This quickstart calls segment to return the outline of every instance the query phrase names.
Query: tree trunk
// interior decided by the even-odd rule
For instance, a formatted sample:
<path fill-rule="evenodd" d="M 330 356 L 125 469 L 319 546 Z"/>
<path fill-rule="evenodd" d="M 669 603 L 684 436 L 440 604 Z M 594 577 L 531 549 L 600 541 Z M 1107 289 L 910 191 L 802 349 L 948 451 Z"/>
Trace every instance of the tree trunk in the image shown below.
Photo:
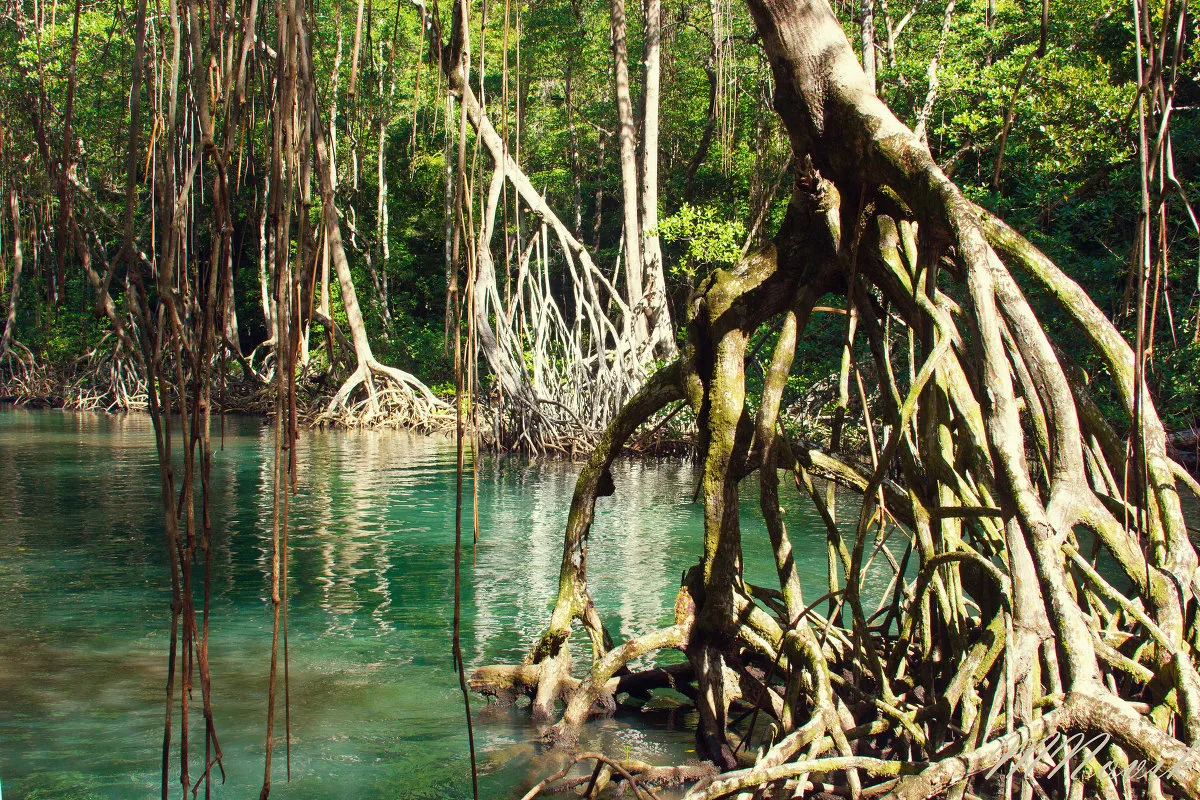
<path fill-rule="evenodd" d="M 717 122 L 716 110 L 718 86 L 718 78 L 715 65 L 718 54 L 718 45 L 714 32 L 714 41 L 712 53 L 706 61 L 704 67 L 709 83 L 709 96 L 706 117 L 707 121 L 696 150 L 685 171 L 683 202 L 689 204 L 693 202 L 695 193 L 695 180 L 697 173 L 707 157 L 715 131 Z M 715 3 L 711 3 L 713 14 L 716 15 Z"/>
<path fill-rule="evenodd" d="M 379 377 L 392 382 L 401 390 L 410 409 L 404 410 L 417 426 L 428 425 L 432 414 L 444 406 L 423 383 L 407 372 L 383 365 L 374 357 L 342 240 L 339 219 L 337 214 L 332 168 L 324 133 L 325 129 L 320 119 L 313 80 L 312 55 L 309 42 L 304 39 L 301 66 L 306 94 L 303 107 L 310 120 L 308 129 L 312 139 L 328 250 L 338 281 L 357 360 L 356 369 L 330 402 L 327 413 L 331 413 L 340 407 L 345 408 L 352 391 L 362 384 L 368 392 L 368 419 L 381 411 L 373 379 Z"/>
<path fill-rule="evenodd" d="M 599 250 L 600 246 L 603 213 L 605 168 L 608 134 L 601 130 L 598 139 L 596 162 L 596 190 L 594 200 L 593 239 L 592 244 L 593 250 Z"/>
<path fill-rule="evenodd" d="M 659 109 L 660 103 L 662 7 L 661 0 L 645 0 L 644 66 L 640 229 L 642 236 L 643 277 L 646 282 L 645 297 L 651 352 L 658 357 L 671 358 L 677 353 L 666 288 L 660 238 L 657 232 L 658 220 Z"/>
<path fill-rule="evenodd" d="M 630 321 L 635 349 L 640 351 L 648 343 L 650 334 L 647 315 L 644 310 L 639 311 L 645 295 L 641 232 L 639 225 L 637 142 L 631 95 L 626 38 L 626 0 L 611 0 L 611 31 L 615 73 L 614 84 L 618 116 L 618 135 L 622 186 L 622 204 L 626 275 L 626 300 L 634 312 Z"/>
<path fill-rule="evenodd" d="M 575 120 L 575 113 L 572 90 L 573 59 L 568 56 L 565 72 L 565 102 L 567 117 L 569 148 L 569 157 L 571 166 L 572 182 L 572 198 L 573 226 L 572 231 L 576 238 L 582 238 L 582 169 L 580 157 L 578 136 Z"/>
<path fill-rule="evenodd" d="M 24 258 L 23 254 L 18 193 L 13 187 L 9 192 L 8 204 L 12 223 L 12 266 L 9 290 L 9 302 L 3 332 L 0 336 L 0 356 L 8 355 L 15 338 L 16 322 Z"/>
<path fill-rule="evenodd" d="M 861 48 L 862 68 L 872 92 L 876 92 L 876 64 L 875 41 L 874 0 L 861 0 Z"/>

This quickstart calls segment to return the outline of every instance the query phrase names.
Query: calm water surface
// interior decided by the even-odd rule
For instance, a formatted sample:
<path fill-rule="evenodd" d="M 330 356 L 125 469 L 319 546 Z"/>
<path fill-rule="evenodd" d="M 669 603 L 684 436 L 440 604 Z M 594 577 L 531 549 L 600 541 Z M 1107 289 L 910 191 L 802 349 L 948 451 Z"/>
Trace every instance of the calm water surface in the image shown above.
<path fill-rule="evenodd" d="M 144 798 L 158 794 L 169 621 L 169 579 L 163 541 L 154 439 L 148 418 L 12 410 L 0 412 L 0 784 L 5 798 Z M 303 432 L 298 447 L 301 493 L 293 502 L 290 567 L 290 662 L 292 710 L 292 781 L 284 782 L 282 757 L 275 763 L 272 798 L 442 798 L 471 796 L 461 700 L 450 658 L 455 478 L 453 440 L 395 432 Z M 270 637 L 271 428 L 257 419 L 230 419 L 213 467 L 214 558 L 211 657 L 217 726 L 226 757 L 227 783 L 213 788 L 217 798 L 252 798 L 261 784 Z M 545 624 L 557 587 L 562 534 L 578 464 L 490 458 L 480 464 L 478 549 L 465 555 L 463 636 L 466 666 L 519 661 Z M 702 526 L 692 465 L 675 459 L 620 463 L 614 470 L 617 496 L 599 500 L 588 575 L 600 613 L 614 635 L 624 638 L 670 622 L 679 575 L 698 559 Z M 483 798 L 510 798 L 559 765 L 557 754 L 543 752 L 526 710 L 498 710 L 473 697 Z M 652 708 L 586 726 L 583 746 L 663 764 L 692 758 L 692 720 L 664 697 Z M 808 503 L 791 494 L 784 499 L 805 585 L 825 586 L 824 531 Z M 774 573 L 753 487 L 747 488 L 743 510 L 749 580 L 770 584 Z"/>

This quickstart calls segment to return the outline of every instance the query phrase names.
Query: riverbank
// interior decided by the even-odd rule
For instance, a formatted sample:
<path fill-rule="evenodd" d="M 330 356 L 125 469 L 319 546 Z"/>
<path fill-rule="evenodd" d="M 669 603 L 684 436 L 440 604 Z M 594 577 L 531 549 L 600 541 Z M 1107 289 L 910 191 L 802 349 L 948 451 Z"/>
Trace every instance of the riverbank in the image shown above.
<path fill-rule="evenodd" d="M 0 406 L 112 413 L 146 412 L 145 382 L 134 377 L 133 365 L 113 364 L 105 372 L 92 367 L 41 366 L 18 374 L 7 368 L 0 373 Z M 310 372 L 297 379 L 298 417 L 312 428 L 377 429 L 405 429 L 453 436 L 456 430 L 453 393 L 433 392 L 444 405 L 440 412 L 415 418 L 407 408 L 380 411 L 372 415 L 330 414 L 326 410 L 340 383 L 328 372 Z M 625 456 L 662 456 L 691 457 L 695 451 L 694 417 L 682 403 L 651 418 L 640 437 L 633 437 L 622 451 Z M 213 413 L 271 417 L 275 401 L 275 386 L 247 378 L 243 373 L 226 374 L 213 394 Z M 505 411 L 497 406 L 499 398 L 493 395 L 480 399 L 477 410 L 479 444 L 491 450 L 529 452 L 527 447 L 507 446 L 496 422 Z M 1200 427 L 1168 433 L 1168 454 L 1194 476 L 1200 476 Z M 541 455 L 559 455 L 571 460 L 586 457 L 603 431 L 578 431 L 564 438 L 568 446 Z M 860 435 L 854 437 L 862 456 L 867 456 L 866 438 Z"/>
<path fill-rule="evenodd" d="M 110 365 L 103 371 L 90 365 L 40 365 L 0 370 L 0 408 L 54 409 L 114 414 L 147 412 L 146 386 L 131 365 Z M 309 428 L 404 430 L 453 436 L 457 430 L 453 392 L 433 391 L 442 405 L 429 413 L 414 415 L 410 408 L 381 399 L 375 412 L 366 414 L 369 397 L 348 408 L 329 413 L 330 403 L 341 383 L 328 373 L 315 371 L 301 375 L 296 382 L 297 417 Z M 651 418 L 640 437 L 633 437 L 622 452 L 627 456 L 688 457 L 694 453 L 694 420 L 690 411 L 681 405 Z M 274 411 L 276 387 L 250 378 L 239 370 L 222 376 L 211 393 L 213 415 L 245 415 L 270 418 Z M 493 394 L 477 400 L 476 431 L 480 445 L 491 450 L 529 453 L 530 448 L 501 434 L 498 422 L 509 410 L 500 406 L 501 398 Z M 563 446 L 537 454 L 556 455 L 572 460 L 587 457 L 603 430 L 574 430 L 562 437 Z M 463 421 L 470 434 L 472 422 L 469 416 Z"/>

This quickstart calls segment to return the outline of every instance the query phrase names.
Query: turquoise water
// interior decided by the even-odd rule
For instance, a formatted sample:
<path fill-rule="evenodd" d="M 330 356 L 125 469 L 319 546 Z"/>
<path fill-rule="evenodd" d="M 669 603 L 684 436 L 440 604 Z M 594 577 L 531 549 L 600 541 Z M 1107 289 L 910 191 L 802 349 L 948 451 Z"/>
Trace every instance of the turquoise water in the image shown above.
<path fill-rule="evenodd" d="M 161 529 L 156 457 L 149 418 L 13 410 L 0 413 L 0 783 L 5 798 L 144 798 L 158 795 L 169 616 L 169 579 Z M 273 769 L 273 798 L 442 798 L 471 796 L 462 704 L 450 658 L 454 524 L 454 441 L 397 432 L 303 432 L 298 446 L 300 494 L 293 503 L 290 598 L 292 781 L 284 782 L 282 749 Z M 230 418 L 213 467 L 214 558 L 211 651 L 216 723 L 226 757 L 227 783 L 213 787 L 217 798 L 251 798 L 261 785 L 270 638 L 271 429 L 258 419 Z M 578 464 L 509 458 L 481 460 L 479 494 L 481 533 L 477 553 L 465 552 L 463 644 L 467 666 L 519 661 L 543 627 L 556 590 L 563 528 Z M 700 508 L 692 502 L 696 476 L 691 465 L 674 459 L 619 463 L 614 469 L 617 496 L 599 500 L 588 575 L 599 610 L 614 636 L 625 638 L 670 622 L 680 574 L 698 559 L 701 536 Z M 482 798 L 514 797 L 560 764 L 561 753 L 543 751 L 525 710 L 492 708 L 473 697 Z M 663 764 L 692 758 L 692 719 L 665 699 L 653 710 L 626 713 L 586 726 L 583 746 Z M 784 499 L 805 585 L 825 586 L 824 531 L 808 503 L 789 493 Z M 748 579 L 770 585 L 773 572 L 754 487 L 746 487 L 743 511 Z M 192 742 L 204 746 L 198 725 Z"/>

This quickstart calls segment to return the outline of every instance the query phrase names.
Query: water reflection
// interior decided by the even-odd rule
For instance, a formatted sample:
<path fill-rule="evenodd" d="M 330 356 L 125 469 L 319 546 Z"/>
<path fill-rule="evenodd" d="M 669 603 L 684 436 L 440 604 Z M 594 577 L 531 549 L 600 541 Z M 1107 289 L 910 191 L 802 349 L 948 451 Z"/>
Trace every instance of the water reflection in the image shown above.
<path fill-rule="evenodd" d="M 7 798 L 82 788 L 104 797 L 143 798 L 155 790 L 166 660 L 168 582 L 158 509 L 159 496 L 152 430 L 146 418 L 12 411 L 0 413 L 0 775 Z M 296 446 L 301 476 L 290 519 L 290 635 L 294 781 L 272 792 L 281 798 L 458 797 L 469 791 L 460 703 L 448 648 L 453 596 L 454 442 L 442 437 L 351 431 L 304 433 Z M 271 622 L 269 603 L 272 506 L 272 429 L 260 420 L 229 418 L 212 474 L 214 545 L 212 663 L 218 726 L 228 758 L 229 781 L 215 796 L 245 798 L 259 782 Z M 480 541 L 472 546 L 469 510 L 464 524 L 464 650 L 468 666 L 521 659 L 544 625 L 556 593 L 563 530 L 579 464 L 481 456 L 479 473 Z M 692 466 L 676 460 L 648 460 L 615 465 L 616 495 L 599 501 L 590 544 L 589 577 L 598 609 L 613 635 L 626 639 L 670 621 L 680 574 L 698 558 L 702 531 Z M 483 708 L 477 713 L 485 797 L 504 797 L 557 765 L 558 755 L 542 753 L 525 712 Z M 664 711 L 625 716 L 587 727 L 584 744 L 662 764 L 686 758 L 692 746 L 684 715 Z M 825 583 L 825 534 L 810 506 L 785 486 L 784 499 L 803 580 L 818 597 Z M 767 538 L 757 511 L 757 487 L 750 481 L 742 491 L 748 579 L 769 585 L 775 581 Z"/>

